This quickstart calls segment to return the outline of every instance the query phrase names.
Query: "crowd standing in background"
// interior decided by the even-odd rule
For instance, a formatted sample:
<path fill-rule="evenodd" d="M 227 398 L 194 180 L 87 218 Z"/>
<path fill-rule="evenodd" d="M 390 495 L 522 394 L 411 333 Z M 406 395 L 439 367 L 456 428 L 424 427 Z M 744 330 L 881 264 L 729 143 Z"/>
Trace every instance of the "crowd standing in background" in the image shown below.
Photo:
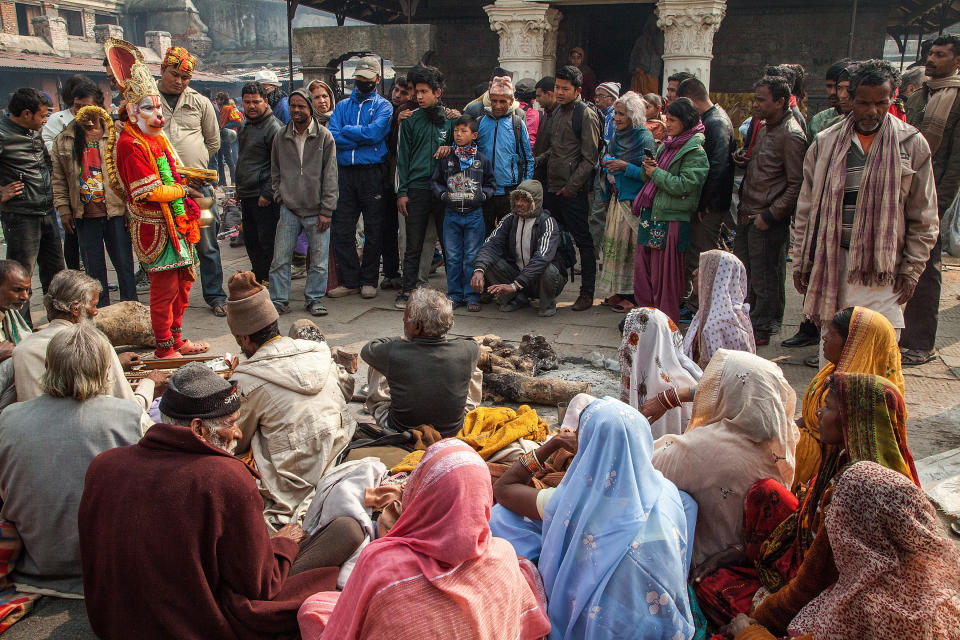
<path fill-rule="evenodd" d="M 93 81 L 77 75 L 64 82 L 60 112 L 49 96 L 26 86 L 12 94 L 0 124 L 0 220 L 7 249 L 0 273 L 0 536 L 3 540 L 0 633 L 42 597 L 81 598 L 98 637 L 331 638 L 769 639 L 960 638 L 960 555 L 939 530 L 907 441 L 904 369 L 935 357 L 941 287 L 940 221 L 960 189 L 960 35 L 933 39 L 923 68 L 901 73 L 884 60 L 838 60 L 823 78 L 829 108 L 807 114 L 807 72 L 797 63 L 765 64 L 753 86 L 752 117 L 737 124 L 692 72 L 669 74 L 661 94 L 630 91 L 593 73 L 583 47 L 573 47 L 552 77 L 515 79 L 508 69 L 495 67 L 462 111 L 446 103 L 444 71 L 419 63 L 387 87 L 380 58 L 357 59 L 348 96 L 322 78 L 286 92 L 275 73 L 264 68 L 233 97 L 222 91 L 212 100 L 189 86 L 201 61 L 180 45 L 166 51 L 156 80 L 135 46 L 109 40 L 104 65 L 123 102 L 113 107 Z M 558 297 L 579 278 L 572 313 L 599 305 L 622 315 L 619 399 L 576 395 L 554 434 L 532 409 L 481 406 L 486 345 L 451 335 L 455 307 L 555 317 Z M 106 255 L 114 267 L 120 301 L 133 301 L 148 287 L 156 360 L 204 354 L 210 345 L 184 337 L 183 319 L 194 280 L 245 356 L 227 380 L 199 362 L 129 384 L 123 372 L 145 365 L 135 353 L 118 354 L 91 321 L 111 300 Z M 302 319 L 284 336 L 278 322 L 290 309 L 298 254 L 305 263 L 304 308 L 318 318 L 341 298 L 393 290 L 404 337 L 373 337 L 358 354 L 369 366 L 365 425 L 351 411 L 356 383 L 317 325 Z M 804 296 L 802 326 L 783 346 L 821 345 L 816 374 L 799 399 L 777 364 L 755 353 L 782 330 L 788 284 Z M 219 247 L 220 208 L 238 207 L 249 267 L 224 280 Z M 37 269 L 48 325 L 29 314 L 33 269 Z M 446 291 L 426 286 L 430 272 L 443 265 Z M 388 448 L 405 456 L 390 469 L 382 458 Z"/>

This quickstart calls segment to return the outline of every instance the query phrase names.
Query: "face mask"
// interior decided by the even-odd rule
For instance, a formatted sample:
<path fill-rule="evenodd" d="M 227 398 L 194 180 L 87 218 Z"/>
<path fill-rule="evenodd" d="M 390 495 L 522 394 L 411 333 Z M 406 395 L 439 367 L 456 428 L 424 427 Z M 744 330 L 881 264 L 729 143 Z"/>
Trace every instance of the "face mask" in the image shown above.
<path fill-rule="evenodd" d="M 376 86 L 376 82 L 370 81 L 356 80 L 355 85 L 359 92 L 363 94 L 367 94 L 371 93 L 375 90 Z"/>

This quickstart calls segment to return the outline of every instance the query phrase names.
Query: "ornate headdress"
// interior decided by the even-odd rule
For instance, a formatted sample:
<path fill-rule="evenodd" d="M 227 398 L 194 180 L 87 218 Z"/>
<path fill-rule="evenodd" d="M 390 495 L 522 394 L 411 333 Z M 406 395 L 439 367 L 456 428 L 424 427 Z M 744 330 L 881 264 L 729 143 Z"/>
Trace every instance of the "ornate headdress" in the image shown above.
<path fill-rule="evenodd" d="M 137 104 L 146 96 L 159 95 L 159 90 L 156 82 L 145 62 L 142 54 L 137 47 L 130 43 L 120 39 L 110 38 L 104 45 L 107 61 L 110 69 L 117 81 L 123 88 L 122 93 L 125 100 L 131 104 Z"/>
<path fill-rule="evenodd" d="M 197 58 L 189 53 L 184 47 L 178 46 L 172 46 L 167 49 L 161 67 L 173 66 L 177 68 L 182 72 L 188 75 L 192 75 L 197 64 Z"/>

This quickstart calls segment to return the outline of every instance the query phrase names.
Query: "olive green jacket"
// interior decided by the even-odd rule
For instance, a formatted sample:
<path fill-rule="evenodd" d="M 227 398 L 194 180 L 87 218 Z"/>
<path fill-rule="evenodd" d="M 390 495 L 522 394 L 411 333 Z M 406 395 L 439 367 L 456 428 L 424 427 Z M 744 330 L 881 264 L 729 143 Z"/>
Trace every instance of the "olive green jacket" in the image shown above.
<path fill-rule="evenodd" d="M 702 146 L 705 139 L 704 134 L 696 133 L 681 147 L 667 169 L 656 168 L 651 177 L 657 188 L 652 207 L 652 216 L 654 220 L 660 222 L 677 221 L 688 222 L 692 213 L 697 210 L 701 191 L 709 171 L 709 162 L 708 157 Z M 658 156 L 665 148 L 661 145 Z M 644 173 L 644 183 L 648 179 Z"/>

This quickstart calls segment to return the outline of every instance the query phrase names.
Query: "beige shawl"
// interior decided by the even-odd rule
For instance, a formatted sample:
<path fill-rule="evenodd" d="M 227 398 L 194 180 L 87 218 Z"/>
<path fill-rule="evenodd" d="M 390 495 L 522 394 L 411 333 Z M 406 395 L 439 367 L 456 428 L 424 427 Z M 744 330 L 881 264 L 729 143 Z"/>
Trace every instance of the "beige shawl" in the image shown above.
<path fill-rule="evenodd" d="M 954 75 L 945 78 L 927 79 L 924 85 L 929 94 L 920 128 L 930 147 L 932 154 L 936 154 L 944 135 L 946 123 L 955 101 L 960 83 L 960 75 Z"/>
<path fill-rule="evenodd" d="M 695 396 L 692 416 L 684 435 L 665 435 L 654 442 L 653 465 L 681 490 L 691 494 L 699 508 L 692 567 L 700 564 L 711 555 L 741 542 L 744 498 L 754 482 L 767 478 L 774 478 L 789 488 L 794 475 L 794 452 L 800 434 L 792 418 L 796 405 L 796 395 L 777 365 L 758 356 L 744 352 L 719 349 L 705 370 Z"/>

